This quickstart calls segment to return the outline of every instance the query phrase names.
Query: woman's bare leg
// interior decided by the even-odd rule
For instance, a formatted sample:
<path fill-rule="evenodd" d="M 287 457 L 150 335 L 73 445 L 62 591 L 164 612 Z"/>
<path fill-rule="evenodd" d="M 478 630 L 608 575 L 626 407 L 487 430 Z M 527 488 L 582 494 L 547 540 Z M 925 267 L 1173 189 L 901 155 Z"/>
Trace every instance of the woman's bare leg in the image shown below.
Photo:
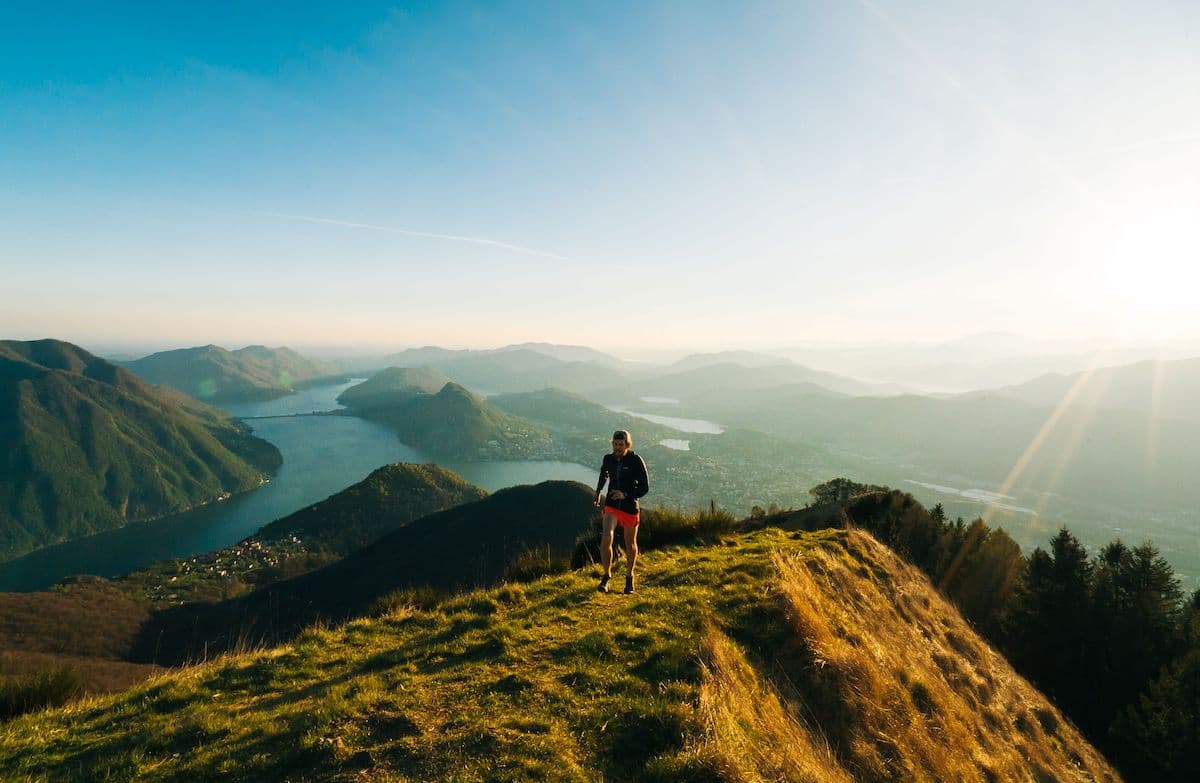
<path fill-rule="evenodd" d="M 637 539 L 638 526 L 623 526 L 624 541 L 628 566 L 627 575 L 632 578 L 638 554 Z"/>
<path fill-rule="evenodd" d="M 611 577 L 611 573 L 613 556 L 613 546 L 614 530 L 618 524 L 615 515 L 606 513 L 602 519 L 602 532 L 600 545 L 603 574 L 606 579 Z"/>

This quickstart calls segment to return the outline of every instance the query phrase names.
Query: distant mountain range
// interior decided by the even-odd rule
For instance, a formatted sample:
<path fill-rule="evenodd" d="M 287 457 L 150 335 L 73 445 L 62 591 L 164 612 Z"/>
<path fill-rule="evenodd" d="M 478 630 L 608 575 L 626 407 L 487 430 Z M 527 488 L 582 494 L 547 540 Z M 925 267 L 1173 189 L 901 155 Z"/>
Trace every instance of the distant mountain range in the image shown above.
<path fill-rule="evenodd" d="M 1200 355 L 1200 342 L 1183 340 L 1165 344 L 1116 344 L 1103 340 L 1056 340 L 1035 338 L 1003 332 L 988 332 L 935 343 L 884 342 L 799 345 L 777 349 L 776 353 L 806 365 L 869 380 L 899 384 L 920 392 L 959 393 L 1020 384 L 1046 374 L 1071 374 L 1091 367 L 1125 365 L 1153 359 L 1177 360 Z"/>
<path fill-rule="evenodd" d="M 693 364 L 691 369 L 639 380 L 602 392 L 607 399 L 618 399 L 644 396 L 665 397 L 687 402 L 697 398 L 708 398 L 721 395 L 734 395 L 741 392 L 775 387 L 792 384 L 807 384 L 819 387 L 829 393 L 859 396 L 869 395 L 879 396 L 900 394 L 903 389 L 894 385 L 881 385 L 865 383 L 854 379 L 823 372 L 785 361 L 783 363 L 751 366 L 728 362 L 709 364 Z"/>
<path fill-rule="evenodd" d="M 1200 418 L 1200 358 L 1170 361 L 1145 361 L 1127 365 L 1097 368 L 1067 375 L 1057 374 L 1044 375 L 1022 384 L 974 393 L 967 396 L 978 397 L 994 396 L 1020 400 L 1040 407 L 1054 407 L 1060 404 L 1136 412 L 1161 418 Z"/>
<path fill-rule="evenodd" d="M 281 464 L 278 450 L 215 410 L 175 392 L 152 389 L 130 372 L 63 341 L 43 340 L 31 342 L 0 341 L 0 560 L 10 559 L 43 546 L 180 511 L 258 486 Z"/>
<path fill-rule="evenodd" d="M 809 382 L 819 384 L 834 392 L 856 395 L 880 395 L 901 393 L 909 389 L 895 384 L 869 383 L 799 365 L 786 358 L 744 351 L 692 354 L 671 364 L 630 363 L 591 348 L 540 343 L 527 343 L 489 350 L 451 350 L 432 346 L 411 349 L 374 360 L 355 360 L 342 366 L 347 369 L 377 368 L 386 366 L 435 369 L 458 384 L 483 394 L 515 393 L 554 388 L 612 401 L 627 401 L 643 395 L 684 396 L 714 388 L 757 388 L 782 383 Z"/>
<path fill-rule="evenodd" d="M 168 386 L 201 400 L 215 404 L 271 399 L 293 393 L 296 389 L 339 374 L 337 365 L 309 359 L 287 348 L 272 348 L 256 345 L 230 351 L 215 344 L 160 352 L 136 360 L 123 363 L 125 367 L 150 384 Z"/>

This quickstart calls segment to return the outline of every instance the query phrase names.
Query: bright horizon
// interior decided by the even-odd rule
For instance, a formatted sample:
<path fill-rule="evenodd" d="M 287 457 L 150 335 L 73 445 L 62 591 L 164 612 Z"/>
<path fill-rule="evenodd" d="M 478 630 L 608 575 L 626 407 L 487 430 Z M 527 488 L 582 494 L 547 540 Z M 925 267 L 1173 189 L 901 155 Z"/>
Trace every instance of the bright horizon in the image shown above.
<path fill-rule="evenodd" d="M 49 336 L 84 344 L 371 346 L 438 345 L 482 348 L 531 341 L 586 345 L 617 353 L 865 341 L 938 342 L 990 331 L 1047 339 L 1158 343 L 1200 339 L 1200 178 L 1200 6 L 1182 1 L 1097 9 L 1088 3 L 1014 3 L 984 10 L 945 0 L 924 6 L 863 0 L 857 3 L 461 4 L 324 4 L 298 12 L 257 5 L 216 14 L 206 7 L 149 10 L 138 3 L 11 12 L 0 41 L 0 337 L 23 339 Z"/>

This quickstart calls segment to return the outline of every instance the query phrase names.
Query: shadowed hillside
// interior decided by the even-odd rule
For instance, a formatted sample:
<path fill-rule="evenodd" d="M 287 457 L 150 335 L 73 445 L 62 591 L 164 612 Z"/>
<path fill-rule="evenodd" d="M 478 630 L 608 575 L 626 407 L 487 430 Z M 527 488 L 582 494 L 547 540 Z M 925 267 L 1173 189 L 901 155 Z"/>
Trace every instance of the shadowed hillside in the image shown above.
<path fill-rule="evenodd" d="M 582 572 L 493 588 L 418 608 L 404 604 L 336 630 L 307 630 L 286 646 L 217 660 L 120 694 L 17 720 L 0 729 L 0 776 L 85 780 L 103 769 L 110 780 L 382 780 L 971 781 L 1114 781 L 1120 779 L 1060 713 L 982 642 L 920 574 L 861 532 L 792 533 L 768 529 L 725 538 L 721 545 L 660 550 L 645 562 L 644 589 L 634 597 L 596 594 L 592 575 Z"/>
<path fill-rule="evenodd" d="M 0 560 L 10 559 L 40 547 L 139 521 L 176 513 L 225 495 L 257 487 L 280 465 L 279 451 L 211 407 L 148 387 L 132 373 L 65 342 L 44 340 L 33 342 L 0 341 Z"/>

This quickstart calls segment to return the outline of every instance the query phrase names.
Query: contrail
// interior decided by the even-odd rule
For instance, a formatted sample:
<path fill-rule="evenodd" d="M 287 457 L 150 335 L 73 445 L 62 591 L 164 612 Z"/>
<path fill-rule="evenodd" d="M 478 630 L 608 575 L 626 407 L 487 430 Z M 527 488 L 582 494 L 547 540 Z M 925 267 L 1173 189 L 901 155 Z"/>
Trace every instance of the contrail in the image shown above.
<path fill-rule="evenodd" d="M 279 218 L 302 221 L 313 223 L 365 229 L 407 236 L 435 239 L 494 247 L 528 255 L 573 263 L 575 259 L 550 252 L 490 239 L 432 232 L 342 220 L 274 212 L 259 212 L 255 214 Z"/>

